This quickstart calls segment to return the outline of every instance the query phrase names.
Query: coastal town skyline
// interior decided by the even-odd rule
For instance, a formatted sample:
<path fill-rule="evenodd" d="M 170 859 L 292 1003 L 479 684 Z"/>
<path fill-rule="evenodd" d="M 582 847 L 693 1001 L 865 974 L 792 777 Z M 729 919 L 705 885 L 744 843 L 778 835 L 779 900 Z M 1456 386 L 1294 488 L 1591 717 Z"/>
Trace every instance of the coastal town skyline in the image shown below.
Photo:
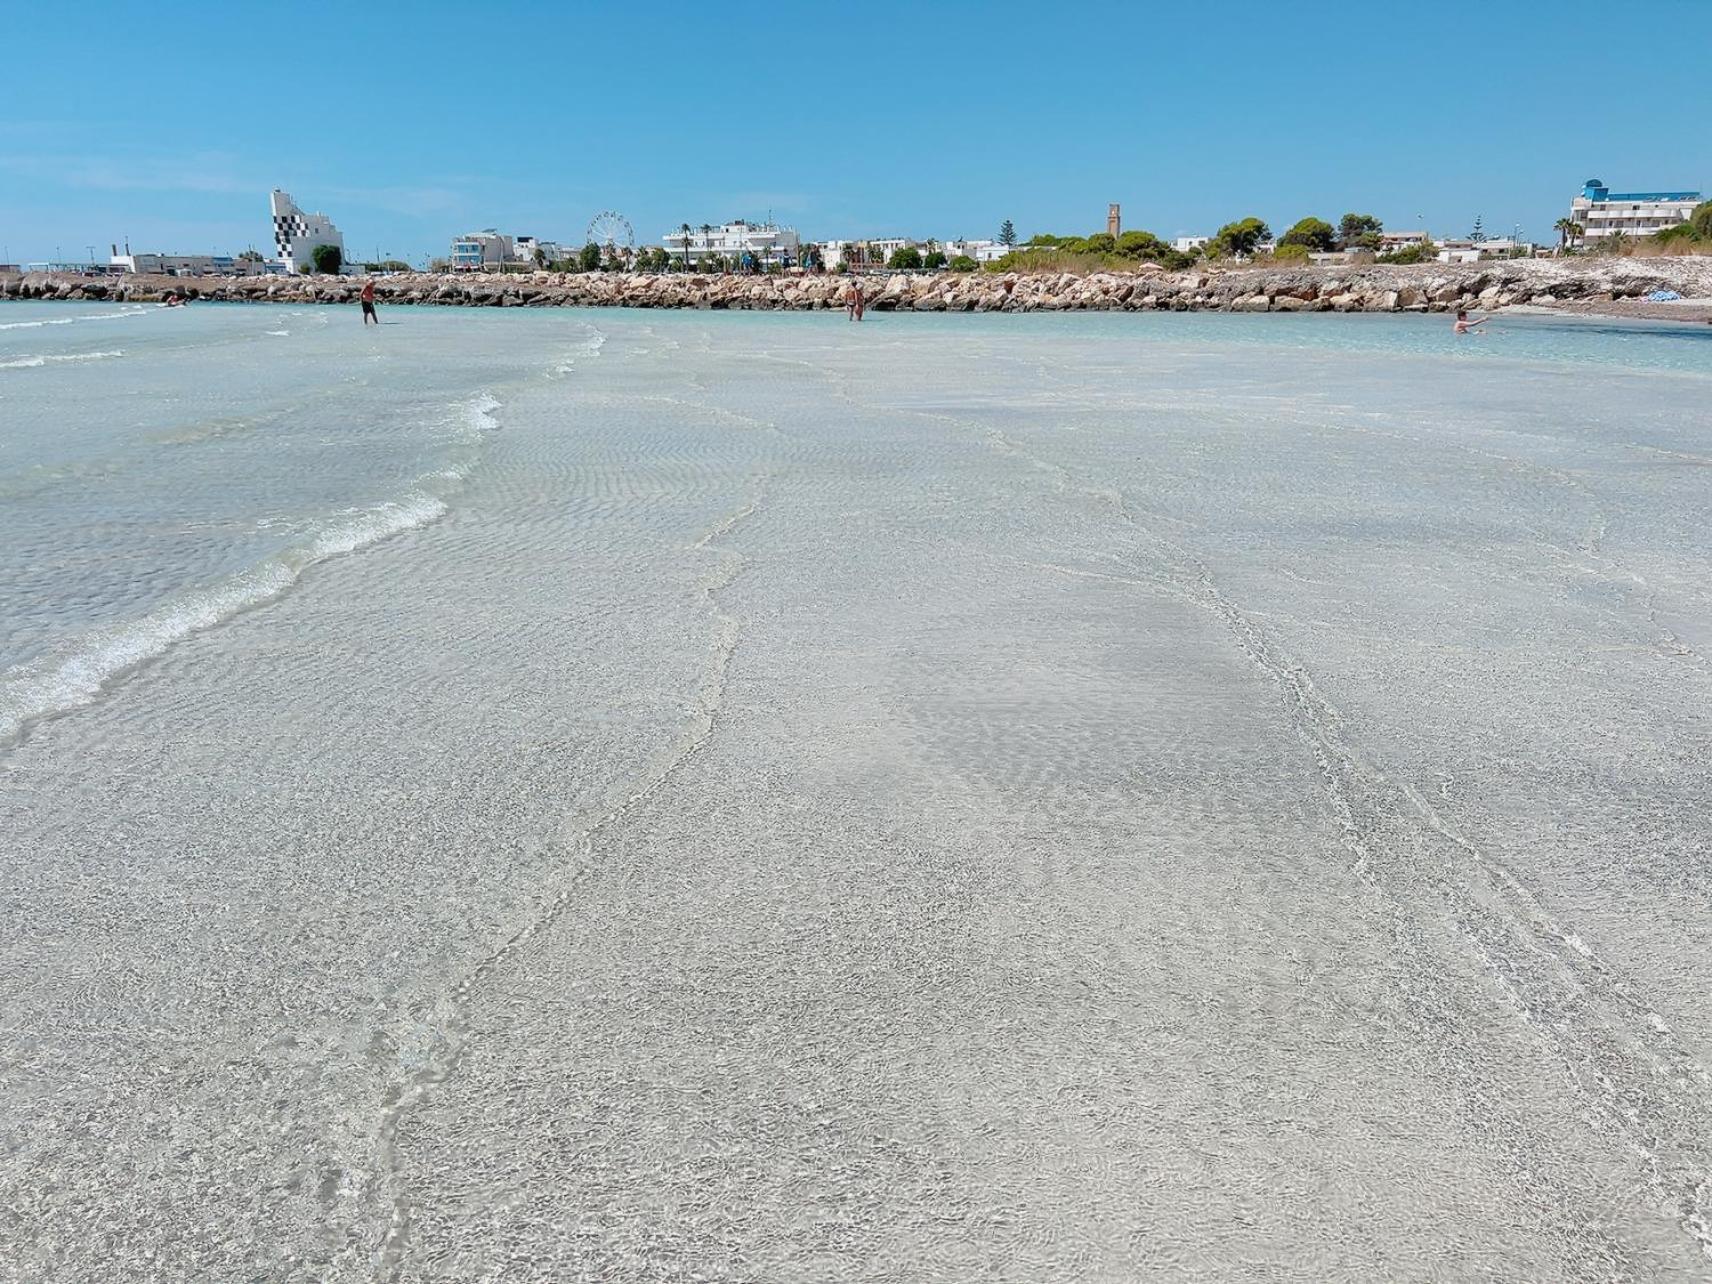
<path fill-rule="evenodd" d="M 1388 226 L 1462 236 L 1479 215 L 1489 233 L 1548 241 L 1569 192 L 1594 173 L 1624 187 L 1707 187 L 1706 145 L 1667 123 L 1699 117 L 1712 93 L 1686 64 L 1649 67 L 1649 98 L 1662 106 L 1658 129 L 1616 114 L 1583 113 L 1566 129 L 1561 98 L 1546 92 L 1563 65 L 1628 66 L 1627 46 L 1653 37 L 1577 20 L 1594 6 L 1558 5 L 1516 19 L 1527 56 L 1504 76 L 1462 86 L 1455 68 L 1512 37 L 1510 28 L 1339 29 L 1335 42 L 1282 27 L 1248 42 L 1221 40 L 1141 12 L 1101 15 L 1114 47 L 1135 49 L 1145 74 L 1093 78 L 1016 54 L 1017 33 L 1039 23 L 1018 6 L 949 7 L 901 29 L 882 6 L 875 27 L 909 34 L 837 52 L 841 20 L 809 13 L 784 37 L 653 43 L 611 60 L 576 57 L 574 78 L 508 77 L 501 53 L 552 17 L 535 5 L 503 4 L 489 12 L 498 44 L 459 63 L 469 88 L 449 96 L 436 76 L 402 77 L 393 72 L 404 14 L 443 25 L 455 10 L 379 6 L 338 23 L 348 54 L 293 70 L 286 145 L 264 128 L 280 104 L 252 91 L 242 58 L 209 64 L 163 93 L 151 61 L 116 59 L 77 101 L 53 92 L 51 60 L 18 60 L 13 77 L 19 103 L 0 131 L 0 260 L 104 260 L 112 242 L 180 254 L 267 249 L 256 193 L 282 186 L 335 213 L 354 254 L 419 262 L 445 254 L 448 237 L 491 225 L 572 242 L 597 210 L 623 209 L 644 245 L 685 223 L 774 218 L 811 240 L 882 237 L 992 237 L 1007 218 L 1021 236 L 1096 232 L 1108 201 L 1123 204 L 1126 225 L 1175 239 L 1255 214 L 1280 229 L 1307 215 L 1335 220 L 1348 209 L 1374 213 Z M 184 5 L 175 12 L 243 43 L 262 26 L 258 14 Z M 62 37 L 46 14 L 23 16 L 21 38 L 37 46 Z M 124 27 L 129 5 L 93 4 L 96 26 Z M 1653 15 L 1693 17 L 1695 6 L 1665 2 Z"/>

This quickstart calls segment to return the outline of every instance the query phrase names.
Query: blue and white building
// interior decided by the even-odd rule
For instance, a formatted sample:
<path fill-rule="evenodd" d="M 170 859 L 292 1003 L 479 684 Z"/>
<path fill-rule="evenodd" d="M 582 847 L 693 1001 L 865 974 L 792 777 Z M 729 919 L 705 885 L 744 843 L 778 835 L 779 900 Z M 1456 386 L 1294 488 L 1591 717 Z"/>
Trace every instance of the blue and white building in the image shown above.
<path fill-rule="evenodd" d="M 496 229 L 490 228 L 456 237 L 451 243 L 450 264 L 454 270 L 468 271 L 496 268 L 514 260 L 515 246 L 512 237 L 498 233 Z"/>
<path fill-rule="evenodd" d="M 1612 192 L 1600 179 L 1589 179 L 1580 195 L 1572 200 L 1569 218 L 1583 228 L 1581 239 L 1585 242 L 1594 242 L 1614 235 L 1647 236 L 1687 222 L 1693 210 L 1704 199 L 1699 191 Z"/>

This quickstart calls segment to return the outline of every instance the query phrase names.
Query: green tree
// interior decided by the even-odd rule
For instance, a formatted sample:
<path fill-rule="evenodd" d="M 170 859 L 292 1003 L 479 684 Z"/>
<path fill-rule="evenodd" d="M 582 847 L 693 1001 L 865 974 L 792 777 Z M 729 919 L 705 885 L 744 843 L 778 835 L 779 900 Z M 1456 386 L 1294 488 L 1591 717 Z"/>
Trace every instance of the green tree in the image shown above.
<path fill-rule="evenodd" d="M 951 259 L 948 265 L 951 271 L 962 273 L 975 271 L 978 267 L 977 261 L 966 255 L 957 255 Z"/>
<path fill-rule="evenodd" d="M 941 270 L 948 264 L 948 257 L 942 250 L 932 249 L 922 258 L 922 266 L 930 270 Z"/>
<path fill-rule="evenodd" d="M 1337 247 L 1344 249 L 1378 249 L 1381 243 L 1383 228 L 1381 221 L 1373 215 L 1353 213 L 1344 214 L 1340 222 L 1337 233 Z"/>
<path fill-rule="evenodd" d="M 592 241 L 585 244 L 578 257 L 580 271 L 589 272 L 598 270 L 601 266 L 602 256 L 601 247 Z"/>
<path fill-rule="evenodd" d="M 687 272 L 690 268 L 689 249 L 689 242 L 692 230 L 689 223 L 685 222 L 680 225 L 679 231 L 683 239 L 683 270 Z"/>
<path fill-rule="evenodd" d="M 1712 241 L 1712 200 L 1702 200 L 1688 215 L 1688 222 L 1675 224 L 1674 228 L 1667 228 L 1656 236 L 1665 243 L 1672 241 Z"/>
<path fill-rule="evenodd" d="M 886 265 L 890 269 L 909 270 L 920 269 L 923 265 L 923 260 L 919 250 L 912 246 L 904 246 L 893 252 Z"/>
<path fill-rule="evenodd" d="M 263 256 L 253 248 L 249 248 L 240 253 L 237 257 L 237 260 L 243 262 L 263 262 Z"/>
<path fill-rule="evenodd" d="M 1117 239 L 1115 247 L 1116 252 L 1128 258 L 1157 260 L 1173 252 L 1172 247 L 1149 231 L 1134 229 L 1122 233 Z"/>
<path fill-rule="evenodd" d="M 1281 238 L 1280 246 L 1299 246 L 1310 252 L 1328 252 L 1335 248 L 1337 241 L 1337 232 L 1328 222 L 1317 218 L 1308 217 L 1300 220 Z"/>
<path fill-rule="evenodd" d="M 1002 223 L 998 238 L 999 243 L 1007 247 L 1014 247 L 1018 241 L 1012 220 L 1007 218 Z"/>
<path fill-rule="evenodd" d="M 338 246 L 321 244 L 314 247 L 311 252 L 311 260 L 316 273 L 330 275 L 338 275 L 343 265 L 342 251 Z"/>
<path fill-rule="evenodd" d="M 1221 227 L 1206 247 L 1211 257 L 1230 257 L 1252 255 L 1259 244 L 1271 238 L 1270 229 L 1263 220 L 1252 216 L 1236 222 L 1229 223 Z"/>
<path fill-rule="evenodd" d="M 1584 233 L 1584 227 L 1569 217 L 1560 217 L 1553 226 L 1560 236 L 1560 249 L 1566 249 Z"/>

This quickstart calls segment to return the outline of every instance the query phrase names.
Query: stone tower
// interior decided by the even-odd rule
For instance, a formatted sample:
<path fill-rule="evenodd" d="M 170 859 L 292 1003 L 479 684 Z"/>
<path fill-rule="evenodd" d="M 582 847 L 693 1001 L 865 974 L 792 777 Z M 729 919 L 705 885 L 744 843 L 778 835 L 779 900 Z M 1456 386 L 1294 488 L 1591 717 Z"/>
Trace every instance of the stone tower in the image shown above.
<path fill-rule="evenodd" d="M 1109 203 L 1108 208 L 1107 232 L 1115 240 L 1120 234 L 1121 228 L 1120 207 L 1119 203 Z"/>

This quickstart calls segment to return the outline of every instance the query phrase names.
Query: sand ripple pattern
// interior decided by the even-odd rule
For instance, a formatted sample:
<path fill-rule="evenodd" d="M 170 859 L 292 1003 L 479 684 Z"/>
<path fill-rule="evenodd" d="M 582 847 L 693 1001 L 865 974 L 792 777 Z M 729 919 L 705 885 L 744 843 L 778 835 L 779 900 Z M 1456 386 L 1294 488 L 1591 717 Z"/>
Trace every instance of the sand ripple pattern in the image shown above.
<path fill-rule="evenodd" d="M 1703 1280 L 1712 1272 L 1712 858 L 1706 382 L 1680 343 L 1669 368 L 1461 358 L 1426 341 L 1400 360 L 1383 349 L 1411 320 L 1330 317 L 1312 348 L 1245 336 L 1249 318 L 802 316 L 419 311 L 372 334 L 335 309 L 290 322 L 237 309 L 161 318 L 161 342 L 253 366 L 249 400 L 188 407 L 141 386 L 142 434 L 55 444 L 3 485 L 20 511 L 0 643 L 29 657 L 0 683 L 16 731 L 0 756 L 0 1011 L 0 1280 L 410 1281 Z M 77 496 L 95 490 L 136 521 L 68 543 Z M 42 368 L 9 383 L 70 408 L 90 385 Z M 167 467 L 196 529 L 147 504 Z M 63 600 L 46 565 L 77 555 L 84 601 Z M 102 578 L 113 548 L 149 573 Z M 138 589 L 202 578 L 163 604 Z M 336 347 L 341 379 L 313 382 Z"/>

